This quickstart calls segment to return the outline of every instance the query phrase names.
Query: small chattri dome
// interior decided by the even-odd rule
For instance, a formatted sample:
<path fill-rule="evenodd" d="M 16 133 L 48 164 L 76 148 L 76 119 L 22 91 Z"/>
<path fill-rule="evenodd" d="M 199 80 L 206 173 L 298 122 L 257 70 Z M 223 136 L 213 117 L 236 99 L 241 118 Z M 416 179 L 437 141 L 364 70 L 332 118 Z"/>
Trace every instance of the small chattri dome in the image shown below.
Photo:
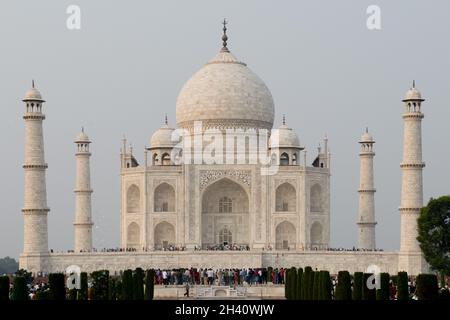
<path fill-rule="evenodd" d="M 42 98 L 41 94 L 37 89 L 33 87 L 34 88 L 32 88 L 26 92 L 25 97 L 23 100 L 24 101 L 37 101 L 44 102 L 44 100 Z"/>
<path fill-rule="evenodd" d="M 272 148 L 294 148 L 301 149 L 299 139 L 297 135 L 293 129 L 288 127 L 285 123 L 277 129 L 272 130 L 271 136 L 269 140 L 269 146 Z"/>
<path fill-rule="evenodd" d="M 406 92 L 405 97 L 403 101 L 416 100 L 424 101 L 424 99 L 422 99 L 420 91 L 416 88 L 415 87 L 415 83 L 413 80 L 413 86 Z"/>
<path fill-rule="evenodd" d="M 82 131 L 76 138 L 75 142 L 78 143 L 90 143 L 89 137 L 88 136 L 84 131 L 84 129 L 82 129 Z"/>
<path fill-rule="evenodd" d="M 150 141 L 150 145 L 152 149 L 155 148 L 172 148 L 176 145 L 176 141 L 172 141 L 172 134 L 174 130 L 174 129 L 168 126 L 168 124 L 165 124 L 164 126 L 155 131 L 151 137 Z"/>
<path fill-rule="evenodd" d="M 373 138 L 368 132 L 368 130 L 366 130 L 366 131 L 361 137 L 360 141 L 361 143 L 374 142 Z"/>

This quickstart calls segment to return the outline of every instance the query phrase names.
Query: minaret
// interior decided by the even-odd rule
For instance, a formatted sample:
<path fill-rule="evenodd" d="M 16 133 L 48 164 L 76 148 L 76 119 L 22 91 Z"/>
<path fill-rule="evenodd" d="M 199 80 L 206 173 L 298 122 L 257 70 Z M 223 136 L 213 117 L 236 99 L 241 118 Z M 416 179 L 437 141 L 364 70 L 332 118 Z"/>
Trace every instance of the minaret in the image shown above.
<path fill-rule="evenodd" d="M 415 87 L 414 81 L 412 88 L 408 90 L 403 101 L 405 110 L 403 114 L 404 126 L 403 155 L 403 159 L 400 165 L 402 172 L 402 181 L 400 210 L 401 223 L 400 246 L 400 254 L 420 253 L 420 248 L 417 239 L 418 233 L 417 226 L 417 222 L 423 203 L 423 188 L 422 171 L 425 165 L 422 159 L 422 144 L 421 123 L 424 116 L 421 110 L 421 104 L 424 100 L 419 92 Z M 411 268 L 411 260 L 399 258 L 399 269 L 407 271 Z"/>
<path fill-rule="evenodd" d="M 24 217 L 24 242 L 23 255 L 36 254 L 48 254 L 48 233 L 47 216 L 49 209 L 47 205 L 46 182 L 46 173 L 47 165 L 44 158 L 43 123 L 45 116 L 42 112 L 42 104 L 45 102 L 40 93 L 34 86 L 33 80 L 32 87 L 26 94 L 24 100 L 26 107 L 26 111 L 23 117 L 25 121 L 25 159 L 23 164 L 25 181 L 24 186 L 24 206 L 22 210 Z"/>
<path fill-rule="evenodd" d="M 373 160 L 375 153 L 373 149 L 373 145 L 375 142 L 372 137 L 368 132 L 368 128 L 362 136 L 359 142 L 360 146 L 360 183 L 358 191 L 359 195 L 359 212 L 357 226 L 358 224 L 358 248 L 372 250 L 376 248 L 375 239 L 375 211 L 374 194 L 376 191 L 374 187 L 374 179 Z"/>
<path fill-rule="evenodd" d="M 89 148 L 91 142 L 82 128 L 82 132 L 78 136 L 75 141 L 77 147 L 76 154 L 76 186 L 74 191 L 76 200 L 75 205 L 75 220 L 74 224 L 75 238 L 75 242 L 74 251 L 77 252 L 83 251 L 84 252 L 92 250 L 92 227 L 93 225 L 91 217 L 91 197 L 92 191 L 90 183 L 90 158 L 91 154 Z"/>

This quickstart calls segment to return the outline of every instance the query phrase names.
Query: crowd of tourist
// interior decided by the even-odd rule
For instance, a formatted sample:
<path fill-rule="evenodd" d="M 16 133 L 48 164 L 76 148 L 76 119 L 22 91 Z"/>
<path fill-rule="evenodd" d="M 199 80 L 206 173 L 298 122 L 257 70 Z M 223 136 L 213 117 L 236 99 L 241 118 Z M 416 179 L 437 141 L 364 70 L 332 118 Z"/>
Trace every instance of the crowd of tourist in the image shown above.
<path fill-rule="evenodd" d="M 192 268 L 188 269 L 156 270 L 155 280 L 155 284 L 160 285 L 181 285 L 188 283 L 191 285 L 208 285 L 229 286 L 252 285 L 263 285 L 269 282 L 276 284 L 284 284 L 285 274 L 285 268 L 276 269 L 256 268 L 232 269 L 222 269 L 202 268 L 200 269 Z"/>
<path fill-rule="evenodd" d="M 209 245 L 203 248 L 200 246 L 195 246 L 194 250 L 197 251 L 205 250 L 208 251 L 249 251 L 250 247 L 247 245 L 230 244 L 222 245 L 224 244 L 220 244 L 218 245 Z"/>

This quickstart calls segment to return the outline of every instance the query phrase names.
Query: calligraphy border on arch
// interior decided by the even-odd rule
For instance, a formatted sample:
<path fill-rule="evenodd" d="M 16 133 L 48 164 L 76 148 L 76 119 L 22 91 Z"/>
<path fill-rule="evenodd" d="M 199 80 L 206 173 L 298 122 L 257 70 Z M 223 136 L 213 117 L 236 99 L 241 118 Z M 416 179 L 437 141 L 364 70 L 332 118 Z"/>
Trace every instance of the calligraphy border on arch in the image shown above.
<path fill-rule="evenodd" d="M 199 184 L 200 190 L 204 189 L 212 183 L 224 177 L 232 178 L 232 179 L 237 181 L 241 183 L 248 188 L 252 187 L 251 186 L 251 170 L 201 170 L 200 175 Z"/>

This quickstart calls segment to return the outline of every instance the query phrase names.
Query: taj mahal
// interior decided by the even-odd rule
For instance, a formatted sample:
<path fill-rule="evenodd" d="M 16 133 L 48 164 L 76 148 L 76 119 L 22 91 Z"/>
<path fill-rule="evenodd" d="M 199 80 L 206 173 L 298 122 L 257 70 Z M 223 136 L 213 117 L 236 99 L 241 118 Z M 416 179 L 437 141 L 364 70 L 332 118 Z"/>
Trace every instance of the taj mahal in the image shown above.
<path fill-rule="evenodd" d="M 421 123 L 424 116 L 422 110 L 423 98 L 414 83 L 399 105 L 399 112 L 393 111 L 391 116 L 399 118 L 402 104 L 404 125 L 401 198 L 399 202 L 400 238 L 399 251 L 376 251 L 375 183 L 374 174 L 375 141 L 367 129 L 360 138 L 360 179 L 359 192 L 358 233 L 358 251 L 330 251 L 330 181 L 332 160 L 327 136 L 316 151 L 306 150 L 284 116 L 281 125 L 274 124 L 275 106 L 270 90 L 254 72 L 229 51 L 226 26 L 224 22 L 221 50 L 183 85 L 176 102 L 176 126 L 166 118 L 162 126 L 153 133 L 142 155 L 137 155 L 125 138 L 122 143 L 120 158 L 120 205 L 116 216 L 120 220 L 119 251 L 101 252 L 94 250 L 93 241 L 92 192 L 90 174 L 91 151 L 95 162 L 95 149 L 84 129 L 75 139 L 76 174 L 74 220 L 74 246 L 68 253 L 49 252 L 47 218 L 51 215 L 47 203 L 43 127 L 45 100 L 34 84 L 24 97 L 25 157 L 23 168 L 25 173 L 23 214 L 24 220 L 24 244 L 19 267 L 34 272 L 63 272 L 68 266 L 75 265 L 88 272 L 103 269 L 119 271 L 131 268 L 161 268 L 196 267 L 226 268 L 310 266 L 336 273 L 341 270 L 364 271 L 373 266 L 384 272 L 395 273 L 402 270 L 414 275 L 429 270 L 417 241 L 417 219 L 423 203 Z"/>

